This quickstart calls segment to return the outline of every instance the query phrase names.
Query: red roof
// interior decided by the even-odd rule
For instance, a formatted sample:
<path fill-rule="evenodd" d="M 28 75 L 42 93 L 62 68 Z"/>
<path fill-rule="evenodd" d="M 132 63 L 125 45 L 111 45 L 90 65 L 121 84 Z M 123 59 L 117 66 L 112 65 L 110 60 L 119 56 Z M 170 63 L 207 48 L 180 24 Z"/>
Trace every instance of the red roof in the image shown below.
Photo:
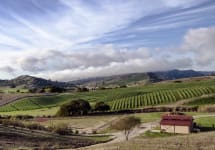
<path fill-rule="evenodd" d="M 170 125 L 185 126 L 191 126 L 193 122 L 193 118 L 192 116 L 180 115 L 164 115 L 162 118 L 162 120 L 160 122 L 161 125 Z"/>

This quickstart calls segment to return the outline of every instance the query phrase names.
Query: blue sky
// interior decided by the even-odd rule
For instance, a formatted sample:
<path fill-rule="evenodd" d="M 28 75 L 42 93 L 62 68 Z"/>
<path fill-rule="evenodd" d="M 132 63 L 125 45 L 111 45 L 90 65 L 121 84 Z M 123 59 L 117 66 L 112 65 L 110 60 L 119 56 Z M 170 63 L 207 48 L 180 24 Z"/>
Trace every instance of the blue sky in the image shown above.
<path fill-rule="evenodd" d="M 11 78 L 23 74 L 27 74 L 57 80 L 63 80 L 65 81 L 95 76 L 102 76 L 116 74 L 176 69 L 214 70 L 215 64 L 213 59 L 215 55 L 214 49 L 215 33 L 215 0 L 158 0 L 154 1 L 148 0 L 47 0 L 6 0 L 1 2 L 0 9 L 0 50 L 2 58 L 0 65 L 0 79 Z"/>

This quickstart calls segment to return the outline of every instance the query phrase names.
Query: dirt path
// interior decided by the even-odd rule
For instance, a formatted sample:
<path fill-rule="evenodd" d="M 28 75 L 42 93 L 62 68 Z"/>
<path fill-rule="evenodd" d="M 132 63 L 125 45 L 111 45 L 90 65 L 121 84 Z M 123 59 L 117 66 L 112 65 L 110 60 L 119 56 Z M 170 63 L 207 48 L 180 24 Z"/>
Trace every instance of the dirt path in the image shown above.
<path fill-rule="evenodd" d="M 126 140 L 125 137 L 124 132 L 122 131 L 118 132 L 117 132 L 109 134 L 101 134 L 104 135 L 112 135 L 114 139 L 108 142 L 99 144 L 93 145 L 86 147 L 76 149 L 78 150 L 82 150 L 86 149 L 91 150 L 92 148 L 92 150 L 96 149 L 96 147 L 100 146 L 105 147 L 107 145 L 115 143 L 122 142 Z M 153 127 L 159 124 L 159 121 L 155 121 L 157 122 L 142 123 L 140 126 L 133 129 L 129 136 L 129 139 L 135 138 L 136 137 L 151 129 Z"/>
<path fill-rule="evenodd" d="M 152 127 L 154 127 L 158 125 L 159 123 L 159 121 L 155 121 L 157 122 L 142 123 L 139 127 L 134 128 L 130 134 L 129 135 L 129 139 L 130 139 L 134 138 L 147 131 L 152 129 Z M 122 132 L 119 132 L 113 133 L 113 135 L 115 138 L 115 139 L 109 142 L 106 143 L 109 144 L 121 142 L 126 140 L 125 137 L 124 132 L 120 131 Z"/>

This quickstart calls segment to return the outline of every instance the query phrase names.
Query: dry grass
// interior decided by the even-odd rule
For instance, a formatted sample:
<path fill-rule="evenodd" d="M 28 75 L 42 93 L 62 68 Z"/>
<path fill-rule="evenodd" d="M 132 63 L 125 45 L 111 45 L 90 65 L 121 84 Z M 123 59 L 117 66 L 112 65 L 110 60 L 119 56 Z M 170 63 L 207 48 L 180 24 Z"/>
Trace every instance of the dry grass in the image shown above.
<path fill-rule="evenodd" d="M 137 138 L 126 142 L 119 143 L 106 145 L 96 146 L 89 148 L 82 148 L 82 150 L 157 150 L 206 150 L 215 150 L 215 132 L 209 132 L 207 133 L 203 133 L 188 135 L 180 135 L 172 137 L 160 138 L 152 138 L 154 139 L 149 138 L 145 139 L 141 138 Z"/>

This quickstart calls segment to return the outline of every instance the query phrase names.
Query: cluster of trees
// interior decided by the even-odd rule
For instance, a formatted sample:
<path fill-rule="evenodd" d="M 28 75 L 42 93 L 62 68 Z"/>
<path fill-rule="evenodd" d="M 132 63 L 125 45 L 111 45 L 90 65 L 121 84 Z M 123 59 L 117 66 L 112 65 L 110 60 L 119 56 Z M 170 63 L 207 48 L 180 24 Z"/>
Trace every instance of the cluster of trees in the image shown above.
<path fill-rule="evenodd" d="M 110 106 L 107 104 L 103 102 L 98 102 L 96 103 L 94 108 L 91 107 L 88 101 L 81 99 L 77 99 L 79 100 L 75 100 L 71 101 L 68 103 L 62 105 L 57 113 L 57 116 L 73 116 L 86 115 L 90 112 L 96 111 L 105 112 L 103 111 L 108 111 L 110 110 Z"/>
<path fill-rule="evenodd" d="M 65 92 L 65 89 L 60 87 L 54 86 L 50 86 L 52 87 L 48 87 L 44 88 L 46 87 L 42 88 L 33 88 L 29 89 L 29 92 L 32 93 L 46 93 L 44 92 L 51 93 L 60 93 Z"/>

